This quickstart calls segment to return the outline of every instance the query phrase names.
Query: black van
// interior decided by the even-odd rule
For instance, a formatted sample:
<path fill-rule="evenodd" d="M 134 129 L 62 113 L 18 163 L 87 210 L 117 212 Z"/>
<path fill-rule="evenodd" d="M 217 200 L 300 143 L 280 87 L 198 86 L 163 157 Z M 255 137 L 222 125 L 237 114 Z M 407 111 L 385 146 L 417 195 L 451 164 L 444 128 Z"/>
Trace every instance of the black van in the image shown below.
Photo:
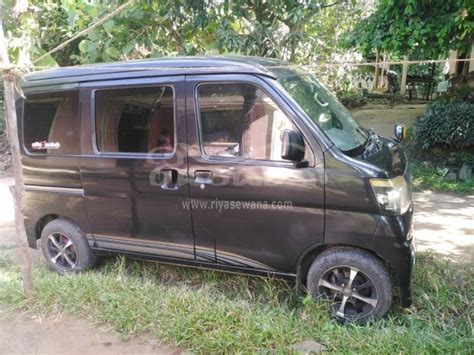
<path fill-rule="evenodd" d="M 297 285 L 305 285 L 314 297 L 330 298 L 332 315 L 340 320 L 361 322 L 383 316 L 390 308 L 395 287 L 399 288 L 402 307 L 411 304 L 411 276 L 414 259 L 411 175 L 407 158 L 399 146 L 399 139 L 386 138 L 360 126 L 330 92 L 312 75 L 283 61 L 246 57 L 188 57 L 102 64 L 56 69 L 28 74 L 22 84 L 26 99 L 18 100 L 19 132 L 26 192 L 25 223 L 30 247 L 37 248 L 39 239 L 45 258 L 51 267 L 61 273 L 78 272 L 91 266 L 97 254 L 114 253 L 169 263 L 189 265 L 257 275 L 271 275 L 295 280 Z"/>

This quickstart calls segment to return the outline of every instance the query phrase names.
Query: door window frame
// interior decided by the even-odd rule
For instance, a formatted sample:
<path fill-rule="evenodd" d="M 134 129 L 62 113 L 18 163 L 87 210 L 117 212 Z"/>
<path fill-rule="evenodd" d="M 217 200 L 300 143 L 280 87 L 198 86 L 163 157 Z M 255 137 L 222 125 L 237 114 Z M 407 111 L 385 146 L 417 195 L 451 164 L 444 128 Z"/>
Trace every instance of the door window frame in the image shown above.
<path fill-rule="evenodd" d="M 113 158 L 146 159 L 150 158 L 154 161 L 159 160 L 168 160 L 174 158 L 176 155 L 178 145 L 177 108 L 177 96 L 179 93 L 175 87 L 185 80 L 183 75 L 177 76 L 158 77 L 142 79 L 134 79 L 118 82 L 115 80 L 109 80 L 98 82 L 85 83 L 81 84 L 81 89 L 89 91 L 90 107 L 90 122 L 92 150 L 94 156 Z M 173 152 L 169 153 L 148 153 L 120 152 L 112 152 L 100 151 L 98 145 L 98 141 L 96 121 L 96 92 L 101 91 L 144 88 L 162 87 L 164 86 L 170 87 L 173 92 L 173 123 L 174 133 L 173 131 L 174 143 Z"/>
<path fill-rule="evenodd" d="M 256 159 L 236 158 L 216 156 L 210 156 L 205 153 L 203 143 L 202 128 L 199 101 L 199 87 L 203 85 L 247 84 L 252 85 L 263 92 L 267 97 L 271 99 L 273 103 L 299 131 L 303 136 L 305 143 L 305 149 L 309 149 L 311 159 L 309 167 L 315 167 L 315 155 L 308 138 L 289 111 L 282 106 L 277 97 L 273 95 L 265 88 L 261 84 L 248 79 L 240 77 L 229 79 L 224 78 L 227 74 L 217 74 L 213 76 L 218 76 L 222 79 L 209 77 L 209 79 L 200 79 L 193 81 L 193 93 L 195 120 L 198 137 L 198 144 L 201 158 L 210 163 L 221 163 L 238 164 L 275 166 L 291 168 L 295 168 L 294 163 L 290 161 L 265 159 Z M 252 78 L 258 79 L 256 76 Z"/>
<path fill-rule="evenodd" d="M 154 85 L 119 86 L 114 88 L 109 88 L 93 89 L 91 92 L 91 100 L 93 107 L 93 132 L 94 136 L 93 143 L 93 148 L 95 153 L 102 156 L 108 156 L 115 157 L 120 156 L 137 157 L 141 156 L 168 159 L 172 157 L 176 154 L 177 146 L 176 117 L 176 92 L 174 86 L 167 84 L 157 84 Z M 99 149 L 97 122 L 98 122 L 96 107 L 97 97 L 97 92 L 104 92 L 119 91 L 129 89 L 156 88 L 160 88 L 162 87 L 167 87 L 171 88 L 173 95 L 173 132 L 174 142 L 173 151 L 169 153 L 129 152 L 123 152 L 103 151 Z"/>

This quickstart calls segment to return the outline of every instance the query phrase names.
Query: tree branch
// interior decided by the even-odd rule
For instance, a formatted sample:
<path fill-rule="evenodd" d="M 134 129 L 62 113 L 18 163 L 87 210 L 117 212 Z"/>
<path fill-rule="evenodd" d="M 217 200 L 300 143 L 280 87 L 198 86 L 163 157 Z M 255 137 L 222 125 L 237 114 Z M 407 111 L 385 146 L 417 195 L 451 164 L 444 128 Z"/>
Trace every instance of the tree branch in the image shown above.
<path fill-rule="evenodd" d="M 85 29 L 79 32 L 75 35 L 45 54 L 34 60 L 32 64 L 36 63 L 50 55 L 62 49 L 75 40 L 87 34 L 97 27 L 110 20 L 125 8 L 135 2 L 135 0 L 129 0 L 128 2 L 123 4 L 107 15 L 91 25 Z"/>
<path fill-rule="evenodd" d="M 325 5 L 321 6 L 320 9 L 323 9 L 335 6 L 343 3 L 347 1 L 345 0 L 341 0 L 343 1 L 338 1 Z"/>

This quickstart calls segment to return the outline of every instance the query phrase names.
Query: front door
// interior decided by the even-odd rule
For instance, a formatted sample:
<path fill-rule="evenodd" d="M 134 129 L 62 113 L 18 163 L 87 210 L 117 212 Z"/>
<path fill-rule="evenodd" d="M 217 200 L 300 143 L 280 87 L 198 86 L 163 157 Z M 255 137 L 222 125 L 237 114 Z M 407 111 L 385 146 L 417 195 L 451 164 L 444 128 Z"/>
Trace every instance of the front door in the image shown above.
<path fill-rule="evenodd" d="M 81 85 L 82 145 L 84 155 L 79 159 L 89 221 L 95 248 L 126 251 L 139 254 L 154 254 L 162 257 L 194 259 L 194 250 L 190 211 L 183 208 L 182 203 L 188 200 L 188 188 L 186 184 L 187 164 L 186 150 L 182 148 L 186 142 L 185 102 L 184 96 L 184 76 L 102 82 Z"/>
<path fill-rule="evenodd" d="M 239 268 L 250 268 L 294 273 L 297 259 L 303 250 L 323 241 L 324 225 L 324 165 L 322 152 L 317 144 L 311 143 L 308 132 L 279 94 L 265 80 L 249 75 L 209 75 L 205 76 L 186 76 L 188 132 L 189 139 L 188 156 L 191 204 L 197 257 L 199 261 L 213 259 L 218 263 Z M 281 159 L 282 135 L 285 129 L 300 131 L 306 138 L 306 157 L 309 167 L 298 168 L 291 162 Z"/>

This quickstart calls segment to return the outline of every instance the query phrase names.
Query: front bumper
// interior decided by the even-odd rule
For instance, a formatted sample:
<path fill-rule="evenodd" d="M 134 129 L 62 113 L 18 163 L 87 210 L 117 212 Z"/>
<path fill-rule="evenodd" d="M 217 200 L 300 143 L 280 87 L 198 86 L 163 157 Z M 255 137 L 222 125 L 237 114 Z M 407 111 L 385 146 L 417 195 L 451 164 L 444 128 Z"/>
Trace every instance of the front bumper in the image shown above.
<path fill-rule="evenodd" d="M 402 307 L 409 307 L 412 303 L 412 292 L 411 287 L 413 270 L 415 262 L 415 246 L 413 234 L 413 208 L 412 205 L 405 214 L 400 216 L 381 216 L 378 224 L 373 242 L 373 250 L 387 262 L 393 272 L 400 290 L 401 301 Z"/>
<path fill-rule="evenodd" d="M 412 287 L 411 289 L 412 281 L 412 275 L 416 259 L 415 246 L 412 238 L 411 242 L 408 247 L 402 253 L 402 259 L 402 263 L 398 272 L 398 278 L 400 290 L 401 302 L 402 307 L 410 307 L 412 303 Z"/>

